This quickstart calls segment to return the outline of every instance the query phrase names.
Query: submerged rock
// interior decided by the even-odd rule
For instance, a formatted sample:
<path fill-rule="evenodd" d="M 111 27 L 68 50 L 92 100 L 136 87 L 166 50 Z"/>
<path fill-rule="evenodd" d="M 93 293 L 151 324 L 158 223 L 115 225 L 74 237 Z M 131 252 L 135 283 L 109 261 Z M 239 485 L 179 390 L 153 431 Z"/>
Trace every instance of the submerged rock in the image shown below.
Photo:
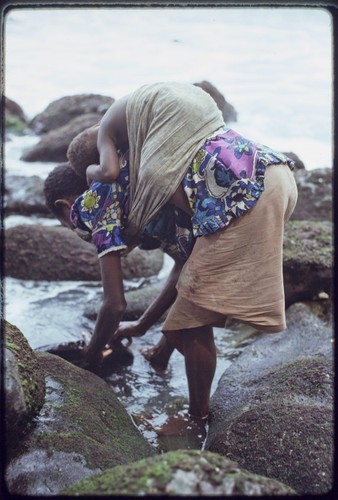
<path fill-rule="evenodd" d="M 294 495 L 295 493 L 292 489 L 275 480 L 253 474 L 239 467 L 235 462 L 213 453 L 188 450 L 178 450 L 138 461 L 131 465 L 116 467 L 78 483 L 62 492 L 61 495 L 92 496 L 98 495 L 117 496 L 201 496 L 220 495 L 224 496 L 281 495 Z"/>
<path fill-rule="evenodd" d="M 77 366 L 81 367 L 83 360 L 83 349 L 89 344 L 89 338 L 85 340 L 66 342 L 42 346 L 36 349 L 36 352 L 47 352 L 51 354 L 56 355 Z M 110 375 L 119 368 L 133 364 L 133 355 L 131 351 L 122 345 L 116 345 L 116 347 L 110 349 L 105 352 L 105 356 L 99 371 L 96 373 L 102 377 L 106 377 Z"/>
<path fill-rule="evenodd" d="M 56 495 L 66 487 L 84 478 L 114 466 L 129 463 L 154 455 L 156 451 L 144 439 L 133 424 L 129 416 L 117 399 L 114 393 L 102 379 L 90 372 L 78 368 L 58 357 L 48 353 L 36 353 L 46 377 L 46 397 L 45 402 L 36 420 L 34 427 L 21 443 L 20 447 L 7 465 L 6 474 L 6 484 L 11 495 Z"/>
<path fill-rule="evenodd" d="M 329 492 L 333 483 L 333 374 L 332 325 L 325 325 L 304 303 L 293 304 L 287 312 L 288 329 L 284 332 L 263 335 L 245 348 L 224 373 L 211 400 L 211 421 L 205 449 L 219 453 L 237 461 L 241 466 L 255 473 L 277 479 L 290 486 L 300 494 L 321 494 Z"/>

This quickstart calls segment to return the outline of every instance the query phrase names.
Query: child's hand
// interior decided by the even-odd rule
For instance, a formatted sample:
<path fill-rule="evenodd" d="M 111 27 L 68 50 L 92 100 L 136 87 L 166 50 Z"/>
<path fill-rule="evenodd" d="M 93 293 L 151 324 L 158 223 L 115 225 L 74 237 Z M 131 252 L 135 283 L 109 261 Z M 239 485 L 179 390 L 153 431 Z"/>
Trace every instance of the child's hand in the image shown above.
<path fill-rule="evenodd" d="M 101 165 L 96 164 L 92 164 L 88 166 L 86 170 L 86 178 L 88 186 L 92 185 L 90 184 L 95 180 L 97 180 L 97 171 L 100 166 Z"/>
<path fill-rule="evenodd" d="M 83 356 L 81 361 L 79 364 L 80 367 L 87 370 L 91 371 L 94 373 L 98 374 L 100 371 L 101 367 L 104 357 L 102 352 L 97 353 L 93 354 L 93 353 L 89 351 L 88 347 L 85 347 L 82 351 Z"/>

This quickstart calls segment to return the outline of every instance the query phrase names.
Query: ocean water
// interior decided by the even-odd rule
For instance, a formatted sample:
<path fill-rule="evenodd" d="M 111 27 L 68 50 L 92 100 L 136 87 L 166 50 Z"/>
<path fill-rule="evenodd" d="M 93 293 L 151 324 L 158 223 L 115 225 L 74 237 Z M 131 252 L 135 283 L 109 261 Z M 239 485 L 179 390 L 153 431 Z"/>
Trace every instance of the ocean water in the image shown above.
<path fill-rule="evenodd" d="M 230 125 L 246 136 L 279 150 L 296 152 L 308 169 L 332 166 L 332 26 L 330 14 L 325 9 L 305 8 L 231 8 L 224 7 L 191 8 L 57 8 L 11 9 L 5 19 L 5 94 L 20 104 L 28 116 L 32 117 L 43 110 L 50 102 L 63 96 L 84 93 L 97 93 L 119 98 L 145 83 L 168 80 L 192 82 L 207 80 L 214 84 L 238 112 L 238 122 Z"/>

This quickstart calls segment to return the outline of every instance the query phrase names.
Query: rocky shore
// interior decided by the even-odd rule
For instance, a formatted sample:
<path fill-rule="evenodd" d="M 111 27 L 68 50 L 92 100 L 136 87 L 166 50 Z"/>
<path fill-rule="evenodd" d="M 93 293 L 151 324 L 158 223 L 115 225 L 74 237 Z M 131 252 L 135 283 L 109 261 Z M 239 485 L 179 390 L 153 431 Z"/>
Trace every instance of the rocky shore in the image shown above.
<path fill-rule="evenodd" d="M 295 176 L 299 191 L 299 201 L 285 232 L 283 266 L 288 327 L 285 332 L 250 338 L 246 345 L 237 350 L 231 365 L 224 373 L 212 398 L 208 434 L 203 451 L 183 449 L 161 453 L 144 438 L 104 379 L 79 367 L 57 355 L 32 349 L 16 325 L 4 322 L 5 342 L 4 359 L 5 363 L 6 485 L 11 495 L 88 495 L 160 495 L 229 496 L 320 495 L 330 492 L 333 485 L 333 323 L 332 300 L 333 292 L 332 167 L 308 171 L 296 154 L 292 153 L 297 161 Z M 69 280 L 96 281 L 100 279 L 95 249 L 55 221 L 55 225 L 23 224 L 5 228 L 5 276 L 25 280 Z M 54 102 L 30 122 L 20 106 L 6 98 L 6 133 L 35 133 L 41 137 L 40 142 L 22 156 L 23 161 L 65 162 L 69 142 L 82 130 L 98 122 L 114 99 L 104 95 L 69 96 Z M 156 295 L 162 283 L 157 276 L 164 262 L 161 250 L 147 252 L 136 249 L 123 260 L 124 279 L 146 278 L 143 288 L 127 292 L 128 308 L 124 319 L 136 319 Z M 5 188 L 5 215 L 51 217 L 44 204 L 42 179 L 36 176 L 15 176 L 6 171 Z M 236 120 L 236 111 L 208 81 L 200 83 L 214 97 L 227 121 Z M 101 295 L 100 291 L 84 313 L 88 318 L 95 319 Z M 106 360 L 112 370 L 117 359 L 126 354 L 116 353 Z M 239 325 L 232 323 L 234 333 Z M 126 356 L 125 363 L 133 361 Z"/>

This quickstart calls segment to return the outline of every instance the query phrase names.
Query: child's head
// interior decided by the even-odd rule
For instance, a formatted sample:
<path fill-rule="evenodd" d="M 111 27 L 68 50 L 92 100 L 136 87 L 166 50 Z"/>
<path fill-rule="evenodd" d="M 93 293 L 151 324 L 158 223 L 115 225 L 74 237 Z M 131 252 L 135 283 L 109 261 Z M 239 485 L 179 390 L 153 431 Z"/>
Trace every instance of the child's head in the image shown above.
<path fill-rule="evenodd" d="M 73 169 L 69 163 L 62 163 L 55 167 L 48 175 L 44 183 L 44 193 L 47 206 L 57 219 L 58 218 L 61 222 L 67 223 L 71 205 L 72 205 L 75 199 L 88 189 L 88 187 L 85 179 L 81 178 Z"/>
<path fill-rule="evenodd" d="M 67 151 L 67 157 L 72 167 L 82 178 L 86 179 L 86 170 L 89 165 L 94 164 L 100 164 L 100 158 L 97 146 L 97 137 L 99 128 L 99 124 L 98 124 L 86 129 L 75 137 L 70 144 Z"/>

